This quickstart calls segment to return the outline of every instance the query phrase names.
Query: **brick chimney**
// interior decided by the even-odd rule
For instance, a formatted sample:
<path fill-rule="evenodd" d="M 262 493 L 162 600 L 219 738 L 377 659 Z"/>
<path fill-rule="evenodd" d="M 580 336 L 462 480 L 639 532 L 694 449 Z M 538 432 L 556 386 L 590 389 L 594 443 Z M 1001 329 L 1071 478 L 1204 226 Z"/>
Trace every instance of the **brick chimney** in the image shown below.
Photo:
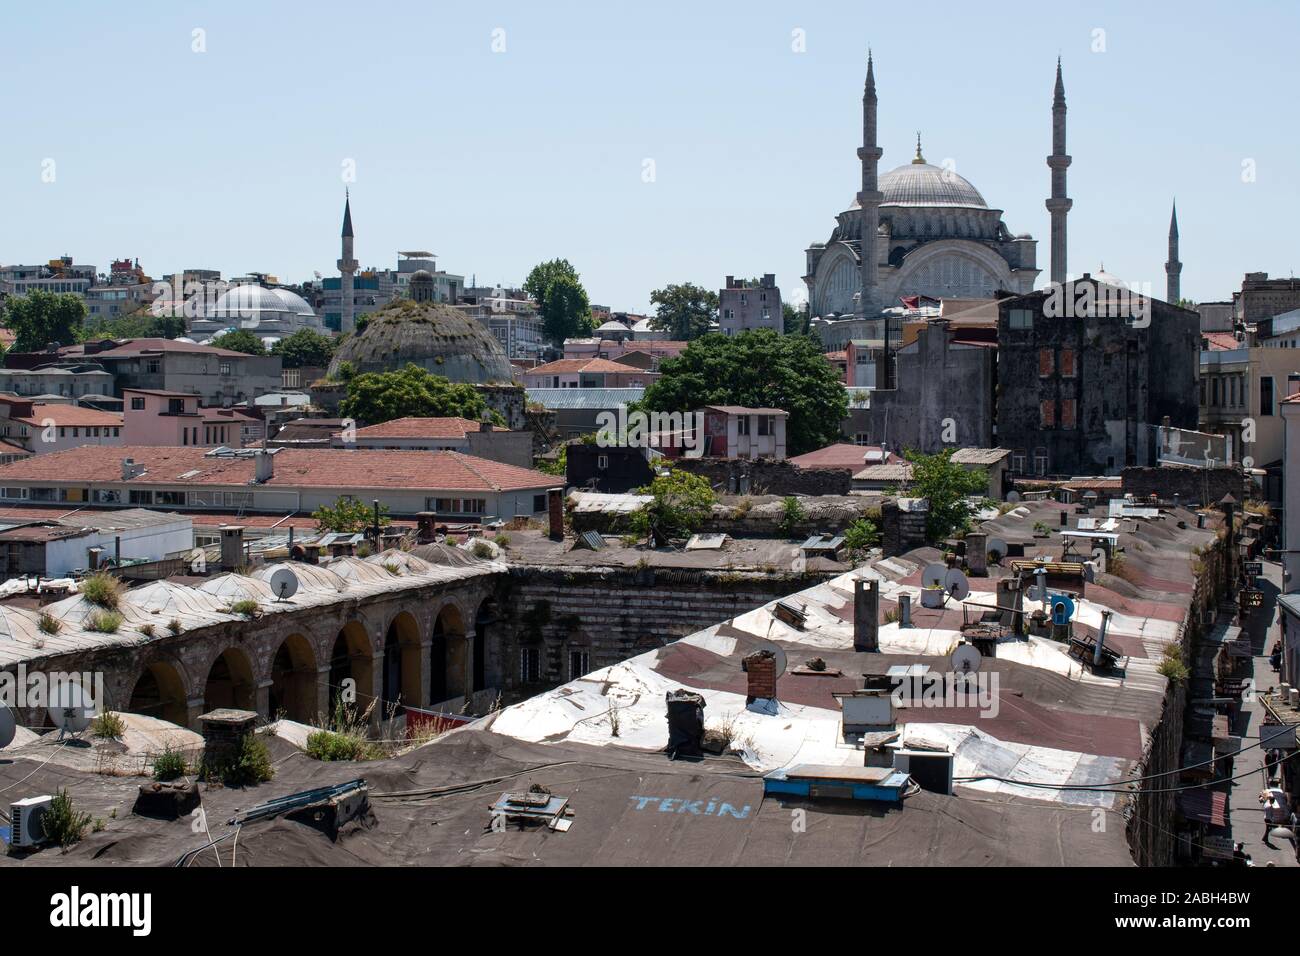
<path fill-rule="evenodd" d="M 245 563 L 243 549 L 243 533 L 244 529 L 240 526 L 222 526 L 220 531 L 221 537 L 221 567 L 223 571 L 228 572 L 233 571 Z"/>
<path fill-rule="evenodd" d="M 416 514 L 417 526 L 417 542 L 422 543 L 429 543 L 435 541 L 436 513 L 428 511 L 423 511 Z"/>
<path fill-rule="evenodd" d="M 747 705 L 757 699 L 769 700 L 776 698 L 776 685 L 775 654 L 769 650 L 762 650 L 743 658 L 742 664 L 748 678 Z"/>
<path fill-rule="evenodd" d="M 982 532 L 969 532 L 965 537 L 966 551 L 966 563 L 968 572 L 974 576 L 987 576 L 987 535 Z"/>
<path fill-rule="evenodd" d="M 879 583 L 874 580 L 855 579 L 854 584 L 854 624 L 853 643 L 855 651 L 878 651 L 878 629 Z"/>
<path fill-rule="evenodd" d="M 562 489 L 550 489 L 547 494 L 549 529 L 549 536 L 555 540 L 562 540 L 564 536 L 564 526 L 563 493 Z"/>

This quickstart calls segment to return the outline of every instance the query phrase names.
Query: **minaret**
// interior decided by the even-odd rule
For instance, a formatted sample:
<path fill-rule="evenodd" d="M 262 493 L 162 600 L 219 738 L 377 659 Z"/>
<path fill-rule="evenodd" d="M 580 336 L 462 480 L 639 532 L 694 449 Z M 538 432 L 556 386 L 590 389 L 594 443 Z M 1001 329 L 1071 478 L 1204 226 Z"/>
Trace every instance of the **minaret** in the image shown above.
<path fill-rule="evenodd" d="M 1066 217 L 1072 206 L 1072 200 L 1067 198 L 1066 177 L 1071 158 L 1066 152 L 1066 104 L 1060 60 L 1058 56 L 1052 114 L 1052 153 L 1047 159 L 1047 164 L 1051 170 L 1051 197 L 1045 202 L 1051 218 L 1050 255 L 1050 280 L 1055 283 L 1065 283 L 1067 276 L 1067 240 Z"/>
<path fill-rule="evenodd" d="M 857 152 L 862 165 L 862 187 L 857 197 L 861 209 L 860 272 L 860 296 L 855 313 L 859 318 L 871 314 L 876 310 L 877 263 L 876 238 L 879 225 L 879 207 L 883 197 L 878 188 L 878 163 L 883 151 L 877 145 L 877 101 L 872 58 L 869 50 L 868 64 L 863 101 L 863 145 Z"/>
<path fill-rule="evenodd" d="M 342 231 L 342 255 L 336 264 L 341 274 L 341 315 L 340 330 L 343 335 L 355 331 L 354 301 L 354 275 L 359 266 L 353 255 L 353 243 L 354 237 L 350 211 L 350 197 L 345 191 L 345 210 Z"/>
<path fill-rule="evenodd" d="M 1168 240 L 1168 258 L 1165 264 L 1167 279 L 1166 301 L 1171 304 L 1178 304 L 1180 297 L 1180 277 L 1182 265 L 1178 258 L 1179 238 L 1176 215 L 1176 201 L 1172 209 Z"/>

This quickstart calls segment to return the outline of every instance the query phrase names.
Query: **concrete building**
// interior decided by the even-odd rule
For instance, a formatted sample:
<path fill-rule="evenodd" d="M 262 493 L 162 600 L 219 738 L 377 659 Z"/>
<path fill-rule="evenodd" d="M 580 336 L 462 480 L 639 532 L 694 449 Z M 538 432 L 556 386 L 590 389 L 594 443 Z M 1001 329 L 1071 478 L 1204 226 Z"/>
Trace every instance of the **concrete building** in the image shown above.
<path fill-rule="evenodd" d="M 529 431 L 514 431 L 486 422 L 478 422 L 456 417 L 427 418 L 407 417 L 346 432 L 336 428 L 330 439 L 331 448 L 439 451 L 455 451 L 471 456 L 524 468 L 532 468 L 533 433 Z"/>
<path fill-rule="evenodd" d="M 1282 497 L 1283 545 L 1282 561 L 1284 570 L 1282 590 L 1286 593 L 1300 592 L 1300 394 L 1287 397 L 1280 402 L 1279 409 L 1284 427 L 1283 438 L 1283 473 L 1291 478 L 1284 484 Z M 1300 676 L 1300 671 L 1295 671 L 1292 676 Z M 1300 639 L 1294 645 L 1300 648 Z"/>
<path fill-rule="evenodd" d="M 70 293 L 83 296 L 97 280 L 97 269 L 93 266 L 75 264 L 71 256 L 63 256 L 38 265 L 14 265 L 0 266 L 0 291 L 15 296 L 23 296 L 35 290 L 53 293 Z"/>
<path fill-rule="evenodd" d="M 1300 353 L 1288 348 L 1251 347 L 1235 342 L 1237 348 L 1204 348 L 1199 354 L 1199 423 L 1200 430 L 1226 436 L 1228 440 L 1228 459 L 1248 470 L 1262 468 L 1264 493 L 1268 501 L 1281 502 L 1285 443 L 1281 402 L 1300 388 Z"/>
<path fill-rule="evenodd" d="M 546 492 L 558 484 L 554 478 L 535 471 L 452 452 L 382 451 L 375 450 L 235 449 L 125 445 L 108 454 L 89 447 L 33 457 L 0 467 L 0 498 L 8 502 L 70 502 L 117 506 L 162 507 L 169 509 L 235 511 L 248 513 L 309 514 L 348 495 L 368 503 L 377 498 L 395 516 L 410 516 L 432 511 L 441 519 L 469 521 L 531 517 L 547 513 Z"/>
<path fill-rule="evenodd" d="M 549 388 L 528 388 L 526 392 L 528 403 L 534 403 L 555 414 L 555 430 L 561 438 L 574 438 L 597 432 L 601 416 L 606 413 L 618 415 L 620 409 L 643 398 L 645 388 Z"/>
<path fill-rule="evenodd" d="M 536 304 L 521 290 L 496 288 L 487 290 L 475 288 L 467 290 L 460 298 L 456 307 L 488 327 L 511 360 L 537 360 L 546 348 L 542 319 L 536 310 Z"/>
<path fill-rule="evenodd" d="M 117 447 L 123 443 L 123 415 L 64 403 L 46 404 L 0 397 L 0 436 L 8 442 L 36 455 L 43 455 L 88 445 Z"/>
<path fill-rule="evenodd" d="M 198 396 L 186 393 L 124 388 L 123 444 L 152 446 L 241 447 L 241 423 L 226 409 L 202 408 Z"/>
<path fill-rule="evenodd" d="M 781 460 L 786 458 L 786 433 L 789 414 L 783 410 L 771 408 L 751 408 L 739 406 L 706 406 L 695 414 L 704 416 L 704 456 L 731 459 L 748 459 L 767 458 Z M 668 454 L 676 453 L 678 449 L 665 449 Z"/>
<path fill-rule="evenodd" d="M 645 388 L 659 378 L 659 373 L 599 358 L 587 359 L 569 359 L 565 358 L 532 368 L 523 373 L 525 387 L 531 389 L 566 389 L 589 388 L 602 389 Z"/>
<path fill-rule="evenodd" d="M 112 394 L 114 385 L 113 375 L 93 362 L 53 364 L 36 368 L 0 368 L 0 391 L 24 397 L 50 396 L 55 395 L 71 400 L 86 396 L 99 396 Z"/>
<path fill-rule="evenodd" d="M 1233 308 L 1236 321 L 1252 325 L 1293 310 L 1300 309 L 1300 280 L 1294 277 L 1270 279 L 1267 272 L 1254 272 L 1245 274 L 1240 290 L 1233 292 Z"/>
<path fill-rule="evenodd" d="M 997 444 L 1012 450 L 1012 471 L 1037 475 L 1114 475 L 1126 466 L 1155 464 L 1159 452 L 1151 426 L 1165 424 L 1194 430 L 1197 422 L 1196 388 L 1200 359 L 1199 314 L 1094 279 L 1086 273 L 1081 279 L 1026 295 L 1003 298 L 999 303 L 997 342 L 998 363 Z"/>
<path fill-rule="evenodd" d="M 957 327 L 944 320 L 936 320 L 919 327 L 914 341 L 887 354 L 877 343 L 849 343 L 854 362 L 848 370 L 871 387 L 850 389 L 850 407 L 841 427 L 843 434 L 855 444 L 882 445 L 896 452 L 911 448 L 930 455 L 946 447 L 987 447 L 993 443 L 995 416 L 995 389 L 1001 375 L 997 346 L 992 331 Z M 865 355 L 867 363 L 856 362 Z"/>
<path fill-rule="evenodd" d="M 719 330 L 726 335 L 733 335 L 742 331 L 767 328 L 783 335 L 784 321 L 780 289 L 776 286 L 775 274 L 765 274 L 757 283 L 727 275 L 725 287 L 719 292 Z"/>
<path fill-rule="evenodd" d="M 106 563 L 149 562 L 185 555 L 194 547 L 193 523 L 189 517 L 134 508 L 110 511 L 81 510 L 63 516 L 26 521 L 9 518 L 0 519 L 0 580 L 21 576 L 61 577 L 99 567 Z"/>

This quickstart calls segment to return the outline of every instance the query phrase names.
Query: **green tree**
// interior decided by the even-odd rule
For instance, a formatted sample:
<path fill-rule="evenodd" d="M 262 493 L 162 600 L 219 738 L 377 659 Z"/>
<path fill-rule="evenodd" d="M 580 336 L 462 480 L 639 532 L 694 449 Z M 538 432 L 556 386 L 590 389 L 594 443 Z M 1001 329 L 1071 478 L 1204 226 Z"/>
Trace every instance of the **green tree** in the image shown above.
<path fill-rule="evenodd" d="M 712 333 L 693 340 L 680 356 L 661 362 L 661 378 L 646 389 L 641 405 L 647 411 L 684 412 L 715 404 L 778 408 L 788 412 L 787 441 L 789 455 L 799 455 L 841 440 L 840 423 L 847 413 L 847 394 L 836 370 L 825 358 L 821 344 L 812 336 L 786 336 L 764 329 L 728 336 Z"/>
<path fill-rule="evenodd" d="M 983 496 L 988 487 L 988 476 L 983 470 L 969 470 L 962 465 L 951 461 L 953 450 L 947 449 L 931 456 L 907 449 L 904 456 L 912 465 L 912 476 L 907 485 L 908 495 L 928 499 L 927 536 L 931 542 L 936 542 L 959 530 L 965 530 L 978 507 L 969 500 L 971 496 Z"/>
<path fill-rule="evenodd" d="M 303 328 L 296 331 L 287 337 L 276 342 L 271 349 L 271 354 L 281 355 L 284 368 L 323 367 L 328 365 L 333 354 L 335 344 L 334 340 L 312 329 Z"/>
<path fill-rule="evenodd" d="M 334 505 L 321 505 L 312 515 L 320 532 L 358 533 L 373 527 L 374 521 L 374 508 L 354 496 L 346 495 L 337 499 Z M 379 523 L 382 528 L 390 523 L 387 506 L 381 503 L 379 507 Z"/>
<path fill-rule="evenodd" d="M 80 337 L 81 341 L 92 341 L 106 338 L 117 339 L 156 338 L 174 339 L 187 333 L 186 319 L 182 316 L 155 315 L 145 308 L 113 318 L 96 316 L 85 321 Z"/>
<path fill-rule="evenodd" d="M 588 296 L 575 269 L 566 259 L 556 259 L 538 264 L 532 269 L 522 287 L 537 303 L 543 322 L 543 330 L 546 337 L 558 346 L 567 338 L 587 335 L 594 329 Z"/>
<path fill-rule="evenodd" d="M 792 335 L 796 334 L 805 335 L 809 332 L 809 312 L 805 309 L 798 309 L 789 303 L 783 303 L 782 307 L 783 317 L 783 326 L 785 334 Z"/>
<path fill-rule="evenodd" d="M 258 356 L 269 354 L 268 353 L 261 339 L 251 331 L 244 329 L 237 329 L 218 336 L 211 340 L 211 346 Z"/>
<path fill-rule="evenodd" d="M 632 515 L 630 522 L 633 532 L 642 537 L 653 538 L 654 543 L 660 546 L 668 544 L 671 538 L 685 536 L 694 532 L 709 516 L 716 497 L 708 480 L 681 469 L 673 469 L 668 475 L 656 477 L 648 487 L 640 489 L 639 493 L 652 495 L 654 499 Z"/>
<path fill-rule="evenodd" d="M 404 417 L 460 417 L 478 421 L 488 407 L 479 392 L 471 384 L 450 382 L 447 378 L 434 374 L 411 362 L 404 369 L 388 372 L 363 373 L 352 378 L 347 382 L 347 396 L 340 404 L 340 414 L 368 425 L 381 423 Z M 505 425 L 504 419 L 494 410 L 489 413 L 496 424 Z"/>
<path fill-rule="evenodd" d="M 689 341 L 707 333 L 711 325 L 717 318 L 719 299 L 717 293 L 691 283 L 670 284 L 651 293 L 650 300 L 656 307 L 656 312 L 649 322 L 652 328 L 669 334 L 671 339 L 679 341 Z"/>
<path fill-rule="evenodd" d="M 880 533 L 876 524 L 868 518 L 863 517 L 852 522 L 844 532 L 844 543 L 845 547 L 853 557 L 858 558 L 880 541 Z"/>
<path fill-rule="evenodd" d="M 70 293 L 52 293 L 41 290 L 34 290 L 26 295 L 12 297 L 8 300 L 4 315 L 5 325 L 16 334 L 13 350 L 17 352 L 39 351 L 50 344 L 69 345 L 78 341 L 87 312 L 86 305 L 80 296 Z"/>

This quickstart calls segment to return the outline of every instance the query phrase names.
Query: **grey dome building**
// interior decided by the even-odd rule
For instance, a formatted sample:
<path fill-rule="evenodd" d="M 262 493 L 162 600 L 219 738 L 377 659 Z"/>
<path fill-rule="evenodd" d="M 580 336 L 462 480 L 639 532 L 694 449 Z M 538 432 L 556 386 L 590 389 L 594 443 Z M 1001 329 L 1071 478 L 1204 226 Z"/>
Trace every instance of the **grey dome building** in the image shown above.
<path fill-rule="evenodd" d="M 361 331 L 346 338 L 336 351 L 328 371 L 335 378 L 343 362 L 350 362 L 358 373 L 393 371 L 413 363 L 454 382 L 477 384 L 492 382 L 511 383 L 512 368 L 503 349 L 488 329 L 476 319 L 444 304 L 413 299 L 395 300 L 371 314 Z"/>

